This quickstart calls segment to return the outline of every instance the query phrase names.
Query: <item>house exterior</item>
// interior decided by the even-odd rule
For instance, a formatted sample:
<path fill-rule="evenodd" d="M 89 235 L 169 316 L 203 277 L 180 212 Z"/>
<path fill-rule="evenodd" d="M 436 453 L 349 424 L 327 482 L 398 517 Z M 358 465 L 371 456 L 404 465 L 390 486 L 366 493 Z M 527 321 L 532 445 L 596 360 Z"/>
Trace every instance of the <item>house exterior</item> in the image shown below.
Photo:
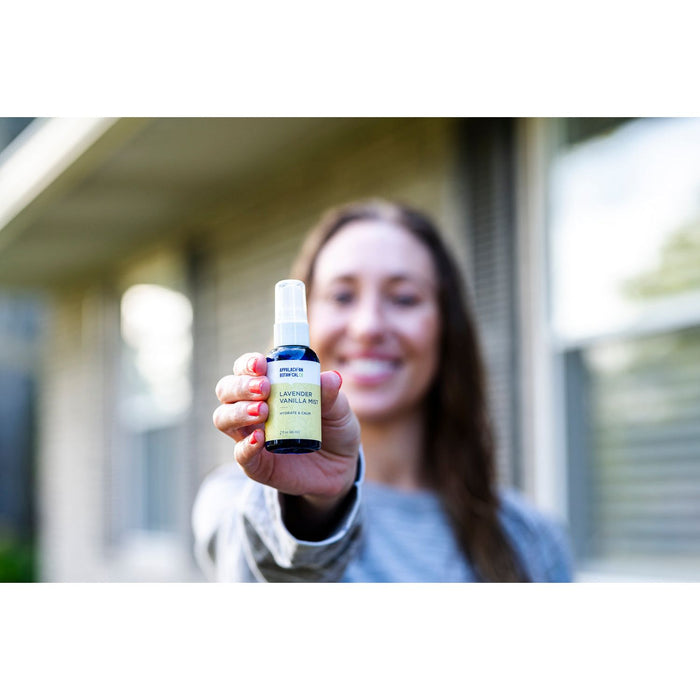
<path fill-rule="evenodd" d="M 47 300 L 37 376 L 37 470 L 34 495 L 41 581 L 201 581 L 193 560 L 190 510 L 198 485 L 210 468 L 232 459 L 232 442 L 213 428 L 214 386 L 243 351 L 270 348 L 274 282 L 284 277 L 306 231 L 327 207 L 369 195 L 403 200 L 432 214 L 446 234 L 468 279 L 482 333 L 499 442 L 499 472 L 502 482 L 519 488 L 536 506 L 565 520 L 573 535 L 579 580 L 699 579 L 700 571 L 700 440 L 695 420 L 700 413 L 700 318 L 697 235 L 699 218 L 690 193 L 700 185 L 700 174 L 690 162 L 700 148 L 696 120 L 534 119 L 264 119 L 146 118 L 142 119 L 36 119 L 0 155 L 0 287 L 11 292 L 40 290 Z M 653 210 L 665 216 L 640 223 L 634 211 L 664 181 Z M 633 155 L 641 149 L 652 159 L 641 170 Z M 667 161 L 676 163 L 677 176 L 668 185 Z"/>

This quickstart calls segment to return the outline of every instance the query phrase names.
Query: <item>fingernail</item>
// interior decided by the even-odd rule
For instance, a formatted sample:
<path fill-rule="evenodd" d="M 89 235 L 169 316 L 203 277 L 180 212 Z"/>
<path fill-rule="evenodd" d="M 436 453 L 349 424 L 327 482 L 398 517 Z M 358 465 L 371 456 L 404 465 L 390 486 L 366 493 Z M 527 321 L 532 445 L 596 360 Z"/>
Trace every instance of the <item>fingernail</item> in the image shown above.
<path fill-rule="evenodd" d="M 261 404 L 259 403 L 253 403 L 255 404 L 250 404 L 247 408 L 247 412 L 250 416 L 254 416 L 256 417 L 260 415 L 260 408 Z"/>
<path fill-rule="evenodd" d="M 253 431 L 250 436 L 250 444 L 253 445 L 257 444 L 258 440 L 257 442 L 255 435 L 256 431 Z"/>
<path fill-rule="evenodd" d="M 250 357 L 247 363 L 247 369 L 251 372 L 255 373 L 256 372 L 256 368 L 257 358 L 255 357 Z"/>
<path fill-rule="evenodd" d="M 336 373 L 340 380 L 340 386 L 342 386 L 343 379 L 339 372 L 335 370 L 332 370 Z"/>
<path fill-rule="evenodd" d="M 258 394 L 262 394 L 262 385 L 264 380 L 261 378 L 259 379 L 254 379 L 249 382 L 249 389 L 251 393 Z"/>

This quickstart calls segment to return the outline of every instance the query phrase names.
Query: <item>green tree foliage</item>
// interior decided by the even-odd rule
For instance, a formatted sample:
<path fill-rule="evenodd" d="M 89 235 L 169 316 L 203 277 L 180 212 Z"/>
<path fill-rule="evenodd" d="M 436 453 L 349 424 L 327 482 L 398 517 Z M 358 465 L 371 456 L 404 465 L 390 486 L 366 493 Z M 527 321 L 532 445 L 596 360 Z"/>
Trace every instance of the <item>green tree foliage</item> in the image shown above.
<path fill-rule="evenodd" d="M 31 543 L 6 535 L 0 538 L 0 582 L 35 582 L 35 550 Z"/>
<path fill-rule="evenodd" d="M 700 290 L 700 217 L 680 229 L 669 237 L 662 249 L 657 267 L 626 282 L 623 287 L 623 292 L 632 299 L 645 300 L 668 296 L 693 290 Z"/>

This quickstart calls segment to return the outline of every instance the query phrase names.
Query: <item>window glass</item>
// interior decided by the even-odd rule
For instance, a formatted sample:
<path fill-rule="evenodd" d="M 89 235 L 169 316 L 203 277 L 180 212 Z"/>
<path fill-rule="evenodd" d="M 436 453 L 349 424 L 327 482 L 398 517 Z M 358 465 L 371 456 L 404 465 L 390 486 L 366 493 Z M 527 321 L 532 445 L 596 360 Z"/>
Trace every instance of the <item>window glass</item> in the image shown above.
<path fill-rule="evenodd" d="M 551 211 L 551 266 L 553 327 L 558 336 L 567 340 L 575 340 L 610 331 L 632 323 L 658 300 L 674 297 L 689 307 L 697 307 L 700 290 L 700 119 L 636 119 L 561 149 L 555 159 L 552 172 Z"/>

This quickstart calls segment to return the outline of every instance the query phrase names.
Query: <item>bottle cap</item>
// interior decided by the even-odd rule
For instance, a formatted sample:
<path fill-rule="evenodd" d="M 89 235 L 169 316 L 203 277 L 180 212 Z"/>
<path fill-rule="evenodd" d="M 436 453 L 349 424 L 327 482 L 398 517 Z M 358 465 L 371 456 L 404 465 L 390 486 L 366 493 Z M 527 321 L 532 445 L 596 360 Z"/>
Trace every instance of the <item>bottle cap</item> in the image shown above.
<path fill-rule="evenodd" d="M 275 309 L 274 342 L 275 347 L 286 345 L 298 345 L 309 346 L 309 329 L 307 317 L 305 284 L 300 280 L 289 279 L 279 281 L 275 286 Z"/>

